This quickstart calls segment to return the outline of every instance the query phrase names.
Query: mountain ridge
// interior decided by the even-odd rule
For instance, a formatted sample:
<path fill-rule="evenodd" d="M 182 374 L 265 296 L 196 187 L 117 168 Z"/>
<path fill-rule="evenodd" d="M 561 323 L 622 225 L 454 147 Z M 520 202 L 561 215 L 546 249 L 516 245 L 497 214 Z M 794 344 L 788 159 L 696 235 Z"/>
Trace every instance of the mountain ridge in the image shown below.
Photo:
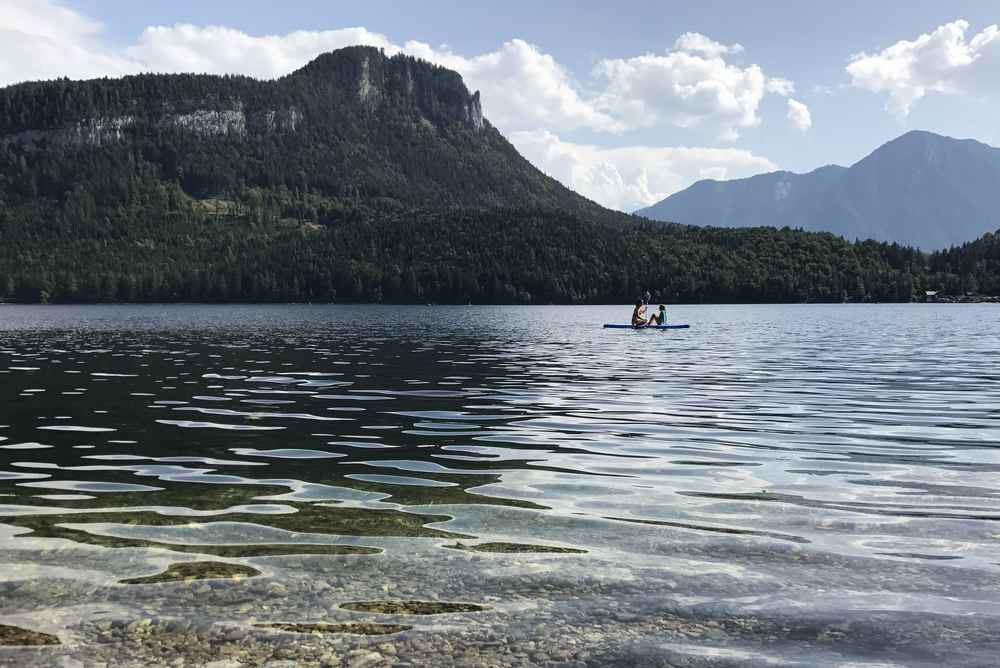
<path fill-rule="evenodd" d="M 375 47 L 356 46 L 323 54 L 293 73 L 268 81 L 242 76 L 193 74 L 144 74 L 84 81 L 61 80 L 22 83 L 0 89 L 0 145 L 94 148 L 140 147 L 143 159 L 160 169 L 163 180 L 177 180 L 185 192 L 199 199 L 255 187 L 306 190 L 337 201 L 382 198 L 406 205 L 453 204 L 551 206 L 607 219 L 627 219 L 575 193 L 531 165 L 483 116 L 479 92 L 470 93 L 458 73 L 406 55 L 387 56 Z"/>
<path fill-rule="evenodd" d="M 687 224 L 729 227 L 775 226 L 834 233 L 849 239 L 872 239 L 936 250 L 971 241 L 1000 227 L 993 195 L 1000 182 L 1000 150 L 973 139 L 957 139 L 915 129 L 885 143 L 850 166 L 827 165 L 803 174 L 780 171 L 729 181 L 703 180 L 649 207 L 636 211 L 637 215 Z"/>
<path fill-rule="evenodd" d="M 302 80 L 321 82 L 327 92 L 352 90 L 358 101 L 372 107 L 382 100 L 397 102 L 407 97 L 429 118 L 444 122 L 461 121 L 478 130 L 484 127 L 479 91 L 470 94 L 459 74 L 428 62 L 400 55 L 389 57 L 375 47 L 353 46 L 322 54 L 297 70 L 276 79 L 259 79 L 242 75 L 191 74 L 140 74 L 75 81 L 64 79 L 24 82 L 0 88 L 0 138 L 36 140 L 38 136 L 17 137 L 20 132 L 64 129 L 67 123 L 96 120 L 93 111 L 111 112 L 121 125 L 136 125 L 174 115 L 216 113 L 243 114 L 245 105 L 256 113 L 277 113 L 265 103 L 276 88 L 294 96 L 303 92 L 293 85 Z M 38 103 L 38 94 L 58 88 L 65 99 L 45 100 L 45 115 L 13 116 L 9 113 L 11 107 Z M 187 95 L 177 95 L 178 82 L 183 82 Z M 84 96 L 74 95 L 81 89 L 89 89 Z"/>

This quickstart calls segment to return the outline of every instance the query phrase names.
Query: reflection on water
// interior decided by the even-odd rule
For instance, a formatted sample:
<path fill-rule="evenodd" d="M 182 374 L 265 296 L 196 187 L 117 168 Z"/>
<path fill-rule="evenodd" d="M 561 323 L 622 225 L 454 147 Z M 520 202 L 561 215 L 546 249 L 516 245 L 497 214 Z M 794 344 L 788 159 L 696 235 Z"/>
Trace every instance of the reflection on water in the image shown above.
<path fill-rule="evenodd" d="M 188 659 L 280 660 L 283 643 L 313 637 L 286 659 L 320 662 L 383 663 L 434 657 L 447 663 L 622 663 L 674 661 L 702 665 L 867 661 L 982 665 L 1000 649 L 1000 371 L 1000 310 L 984 306 L 851 306 L 677 307 L 690 331 L 603 331 L 600 323 L 622 319 L 628 308 L 120 307 L 0 307 L 0 612 L 20 629 L 57 635 L 68 655 L 101 657 L 101 648 L 132 641 L 137 664 L 153 637 Z M 0 661 L 47 663 L 55 655 L 8 648 Z M 190 625 L 214 639 L 201 655 Z M 568 632 L 553 638 L 538 625 L 561 624 Z"/>

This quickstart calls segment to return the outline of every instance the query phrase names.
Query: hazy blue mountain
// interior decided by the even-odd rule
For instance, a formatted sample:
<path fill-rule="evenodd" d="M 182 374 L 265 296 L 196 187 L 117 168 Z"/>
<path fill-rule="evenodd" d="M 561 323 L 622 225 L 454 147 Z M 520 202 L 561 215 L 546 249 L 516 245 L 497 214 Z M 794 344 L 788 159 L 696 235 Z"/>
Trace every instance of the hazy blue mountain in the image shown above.
<path fill-rule="evenodd" d="M 1000 149 L 972 140 L 959 140 L 921 131 L 912 131 L 892 140 L 849 168 L 831 165 L 803 174 L 781 171 L 733 181 L 701 181 L 638 213 L 650 218 L 704 226 L 739 227 L 770 226 L 832 232 L 850 239 L 874 239 L 912 245 L 931 250 L 963 243 L 1000 228 Z"/>

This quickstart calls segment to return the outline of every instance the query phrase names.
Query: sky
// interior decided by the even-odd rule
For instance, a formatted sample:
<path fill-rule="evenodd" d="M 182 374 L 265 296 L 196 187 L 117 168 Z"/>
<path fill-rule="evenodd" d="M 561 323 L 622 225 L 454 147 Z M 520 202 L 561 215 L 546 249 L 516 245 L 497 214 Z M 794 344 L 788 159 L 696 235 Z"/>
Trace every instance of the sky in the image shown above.
<path fill-rule="evenodd" d="M 460 72 L 471 90 L 481 90 L 485 116 L 536 166 L 575 190 L 610 207 L 628 211 L 648 206 L 702 178 L 731 179 L 779 169 L 803 172 L 831 163 L 848 166 L 906 130 L 919 129 L 1000 145 L 996 108 L 1000 91 L 1000 1 L 844 0 L 834 2 L 607 0 L 481 2 L 444 0 L 415 2 L 303 0 L 169 0 L 0 0 L 0 86 L 31 79 L 113 77 L 142 71 L 236 73 L 271 79 L 295 70 L 320 53 L 353 44 L 370 44 L 424 58 Z"/>

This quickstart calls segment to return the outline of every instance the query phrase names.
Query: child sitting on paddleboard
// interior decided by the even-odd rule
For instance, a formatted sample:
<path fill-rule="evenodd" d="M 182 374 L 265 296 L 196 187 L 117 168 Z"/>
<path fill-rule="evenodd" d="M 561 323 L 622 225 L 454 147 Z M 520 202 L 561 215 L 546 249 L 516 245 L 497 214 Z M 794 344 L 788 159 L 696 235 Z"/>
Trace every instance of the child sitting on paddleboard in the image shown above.
<path fill-rule="evenodd" d="M 661 304 L 658 309 L 658 313 L 654 314 L 647 319 L 645 315 L 645 305 L 642 300 L 637 300 L 634 310 L 631 323 L 633 327 L 641 327 L 666 324 L 666 310 L 665 305 Z"/>

